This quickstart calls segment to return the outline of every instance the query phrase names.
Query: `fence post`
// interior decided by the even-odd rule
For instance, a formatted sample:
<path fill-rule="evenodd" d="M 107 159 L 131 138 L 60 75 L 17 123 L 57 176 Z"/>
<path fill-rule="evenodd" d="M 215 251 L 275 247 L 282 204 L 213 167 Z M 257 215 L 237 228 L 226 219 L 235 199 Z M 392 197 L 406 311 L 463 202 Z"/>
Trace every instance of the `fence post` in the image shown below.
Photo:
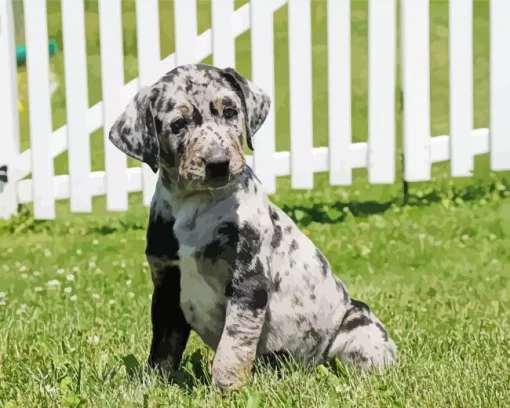
<path fill-rule="evenodd" d="M 17 213 L 17 196 L 16 191 L 17 175 L 15 169 L 15 161 L 19 153 L 19 120 L 17 104 L 18 100 L 17 85 L 17 71 L 15 47 L 15 39 L 14 18 L 11 0 L 0 0 L 0 82 L 5 85 L 0 93 L 0 121 L 2 128 L 0 135 L 0 218 L 7 219 Z"/>

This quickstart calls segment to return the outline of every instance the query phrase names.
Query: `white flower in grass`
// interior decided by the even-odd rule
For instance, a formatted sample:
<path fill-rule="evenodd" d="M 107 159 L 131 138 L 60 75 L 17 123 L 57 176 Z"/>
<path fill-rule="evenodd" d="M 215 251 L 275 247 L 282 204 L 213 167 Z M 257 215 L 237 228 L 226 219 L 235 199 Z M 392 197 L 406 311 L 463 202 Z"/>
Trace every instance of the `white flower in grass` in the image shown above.
<path fill-rule="evenodd" d="M 132 283 L 132 280 L 127 280 L 126 283 L 127 286 L 130 287 Z"/>
<path fill-rule="evenodd" d="M 63 275 L 65 272 L 65 270 L 63 269 L 59 269 L 55 272 L 59 275 Z"/>
<path fill-rule="evenodd" d="M 33 274 L 35 276 L 40 276 L 40 272 L 38 271 L 34 271 Z"/>
<path fill-rule="evenodd" d="M 96 239 L 95 238 L 92 242 L 93 245 L 98 245 L 99 243 L 100 242 Z"/>
<path fill-rule="evenodd" d="M 73 272 L 79 272 L 80 270 L 78 266 L 74 266 L 72 269 Z"/>
<path fill-rule="evenodd" d="M 89 343 L 93 345 L 97 345 L 99 343 L 100 339 L 99 337 L 94 335 L 95 336 L 90 336 L 88 339 Z"/>
<path fill-rule="evenodd" d="M 5 292 L 0 292 L 0 299 L 6 298 L 7 297 L 7 293 Z"/>
<path fill-rule="evenodd" d="M 74 281 L 75 278 L 74 275 L 70 274 L 69 273 L 66 277 L 67 280 L 70 281 Z"/>
<path fill-rule="evenodd" d="M 51 280 L 47 282 L 48 289 L 49 288 L 56 288 L 61 284 L 60 281 L 56 280 Z"/>
<path fill-rule="evenodd" d="M 92 298 L 96 299 L 96 300 L 100 299 L 100 295 L 95 293 L 93 295 L 92 293 Z"/>
<path fill-rule="evenodd" d="M 112 299 L 110 300 L 109 301 L 109 305 L 112 305 L 116 303 L 116 301 Z"/>
<path fill-rule="evenodd" d="M 130 298 L 134 298 L 135 296 L 136 295 L 132 292 L 128 292 L 127 296 Z"/>
<path fill-rule="evenodd" d="M 366 256 L 370 254 L 371 250 L 371 249 L 365 246 L 363 246 L 360 251 L 362 256 Z"/>
<path fill-rule="evenodd" d="M 82 253 L 82 251 L 83 250 L 80 249 L 76 250 L 76 254 L 79 255 L 83 254 Z"/>
<path fill-rule="evenodd" d="M 90 261 L 88 265 L 90 267 L 88 268 L 92 268 L 96 267 L 96 263 L 94 261 Z"/>
<path fill-rule="evenodd" d="M 21 304 L 19 308 L 16 312 L 17 315 L 22 315 L 20 314 L 25 313 L 26 309 L 26 304 Z"/>
<path fill-rule="evenodd" d="M 20 271 L 22 272 L 27 270 L 27 267 L 23 265 L 22 264 L 19 268 L 19 272 Z"/>
<path fill-rule="evenodd" d="M 24 273 L 22 274 L 21 275 L 22 280 L 23 279 L 27 279 L 28 278 L 28 274 Z"/>
<path fill-rule="evenodd" d="M 72 301 L 76 301 L 77 300 L 77 296 L 76 295 L 72 295 L 69 299 Z"/>
<path fill-rule="evenodd" d="M 43 290 L 43 288 L 38 286 L 39 287 L 35 287 L 34 290 L 36 292 L 42 292 Z"/>
<path fill-rule="evenodd" d="M 44 255 L 47 257 L 50 257 L 52 254 L 50 250 L 49 249 L 45 249 L 44 251 Z"/>
<path fill-rule="evenodd" d="M 6 272 L 10 270 L 8 269 L 10 269 L 8 265 L 3 265 L 4 272 L 5 270 Z"/>
<path fill-rule="evenodd" d="M 64 292 L 66 293 L 70 293 L 72 292 L 72 288 L 70 287 L 66 287 L 65 289 L 64 287 Z"/>

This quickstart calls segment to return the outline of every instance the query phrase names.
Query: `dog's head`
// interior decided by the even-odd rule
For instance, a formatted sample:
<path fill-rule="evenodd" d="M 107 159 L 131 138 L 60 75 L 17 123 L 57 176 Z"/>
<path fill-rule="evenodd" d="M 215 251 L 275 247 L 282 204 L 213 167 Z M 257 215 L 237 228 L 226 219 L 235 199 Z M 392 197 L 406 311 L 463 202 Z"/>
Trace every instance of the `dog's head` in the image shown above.
<path fill-rule="evenodd" d="M 178 67 L 168 73 L 152 86 L 142 87 L 130 102 L 111 128 L 109 136 L 114 145 L 126 154 L 149 165 L 154 172 L 161 171 L 178 179 L 188 189 L 205 189 L 222 187 L 235 180 L 238 175 L 242 173 L 246 165 L 243 149 L 244 138 L 252 151 L 252 138 L 266 119 L 270 106 L 270 100 L 267 94 L 231 68 L 222 69 L 200 64 L 191 64 Z"/>

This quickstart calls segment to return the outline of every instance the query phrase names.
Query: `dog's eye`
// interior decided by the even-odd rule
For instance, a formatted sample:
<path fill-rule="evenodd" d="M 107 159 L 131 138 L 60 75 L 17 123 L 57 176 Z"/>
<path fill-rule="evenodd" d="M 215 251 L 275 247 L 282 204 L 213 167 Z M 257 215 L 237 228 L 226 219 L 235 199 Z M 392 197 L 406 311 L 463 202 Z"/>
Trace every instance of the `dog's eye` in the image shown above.
<path fill-rule="evenodd" d="M 173 133 L 179 133 L 187 124 L 186 120 L 184 118 L 180 118 L 171 123 L 171 128 Z"/>
<path fill-rule="evenodd" d="M 231 108 L 226 108 L 223 112 L 223 116 L 227 119 L 229 119 L 237 115 L 237 111 L 235 109 Z"/>

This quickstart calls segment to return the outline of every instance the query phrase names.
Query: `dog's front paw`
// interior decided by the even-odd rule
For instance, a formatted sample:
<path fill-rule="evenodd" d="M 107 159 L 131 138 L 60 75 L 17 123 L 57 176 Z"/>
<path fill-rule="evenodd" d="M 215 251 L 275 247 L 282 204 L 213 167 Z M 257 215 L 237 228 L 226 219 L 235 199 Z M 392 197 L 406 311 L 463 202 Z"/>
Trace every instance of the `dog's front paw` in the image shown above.
<path fill-rule="evenodd" d="M 212 370 L 212 384 L 222 392 L 229 390 L 236 390 L 246 385 L 249 381 L 251 371 L 250 368 L 250 364 L 240 361 L 234 363 L 234 362 L 223 361 L 219 359 L 214 360 Z"/>

